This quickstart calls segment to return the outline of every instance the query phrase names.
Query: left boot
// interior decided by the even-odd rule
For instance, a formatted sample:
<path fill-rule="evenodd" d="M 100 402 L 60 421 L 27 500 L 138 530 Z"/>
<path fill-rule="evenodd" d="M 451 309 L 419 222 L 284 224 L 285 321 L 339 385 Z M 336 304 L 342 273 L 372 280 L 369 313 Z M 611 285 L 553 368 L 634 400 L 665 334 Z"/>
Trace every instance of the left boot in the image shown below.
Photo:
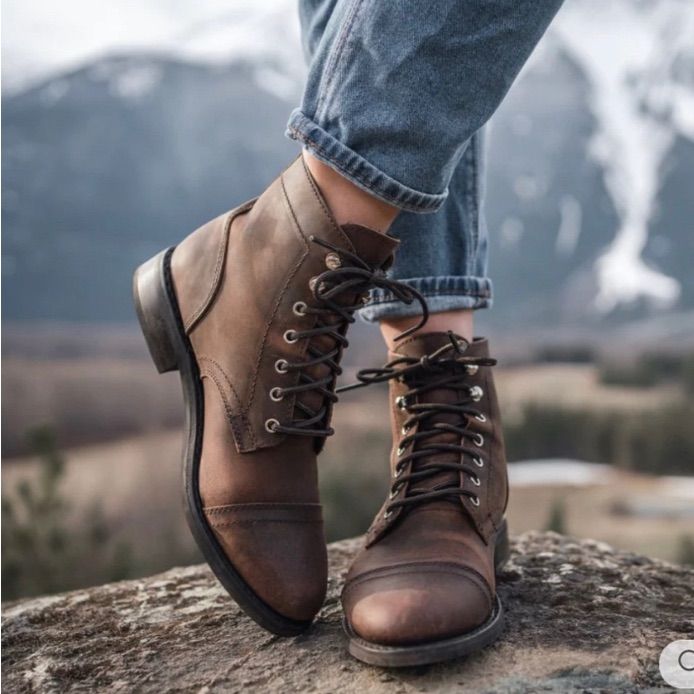
<path fill-rule="evenodd" d="M 470 343 L 450 333 L 432 333 L 411 337 L 398 346 L 384 369 L 363 371 L 362 382 L 390 381 L 391 417 L 394 444 L 391 459 L 392 484 L 388 497 L 367 534 L 365 547 L 357 556 L 347 576 L 342 598 L 350 654 L 365 662 L 382 666 L 408 666 L 425 664 L 462 656 L 482 648 L 498 638 L 502 628 L 502 607 L 496 595 L 495 573 L 509 555 L 504 513 L 507 502 L 507 470 L 498 406 L 486 340 L 477 339 Z"/>

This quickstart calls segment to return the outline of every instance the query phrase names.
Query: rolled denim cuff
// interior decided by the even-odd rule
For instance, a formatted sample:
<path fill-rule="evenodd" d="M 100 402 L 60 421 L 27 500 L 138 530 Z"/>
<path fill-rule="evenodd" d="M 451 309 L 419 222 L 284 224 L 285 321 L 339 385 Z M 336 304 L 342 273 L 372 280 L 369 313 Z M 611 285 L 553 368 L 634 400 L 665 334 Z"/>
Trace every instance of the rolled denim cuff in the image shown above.
<path fill-rule="evenodd" d="M 479 309 L 492 307 L 493 288 L 491 280 L 485 277 L 465 276 L 440 276 L 408 279 L 403 282 L 419 291 L 426 299 L 430 313 L 435 313 L 463 309 Z M 411 304 L 405 304 L 389 291 L 377 288 L 371 291 L 369 302 L 358 312 L 366 321 L 373 322 L 388 318 L 400 318 L 421 315 L 421 308 L 416 301 Z"/>
<path fill-rule="evenodd" d="M 300 142 L 316 157 L 351 181 L 357 186 L 378 198 L 400 209 L 418 213 L 428 213 L 437 211 L 448 197 L 448 190 L 440 194 L 425 193 L 408 187 L 389 176 L 369 162 L 356 152 L 345 145 L 309 118 L 299 109 L 295 109 L 290 116 L 285 135 Z"/>

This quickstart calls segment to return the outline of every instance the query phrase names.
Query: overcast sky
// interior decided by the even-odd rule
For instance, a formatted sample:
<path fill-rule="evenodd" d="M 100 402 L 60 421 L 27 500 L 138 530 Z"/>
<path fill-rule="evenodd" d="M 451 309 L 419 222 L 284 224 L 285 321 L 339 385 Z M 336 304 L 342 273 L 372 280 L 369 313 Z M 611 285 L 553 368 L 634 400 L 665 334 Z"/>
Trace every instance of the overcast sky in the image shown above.
<path fill-rule="evenodd" d="M 157 48 L 175 50 L 176 42 L 186 40 L 191 32 L 200 31 L 221 20 L 228 26 L 235 22 L 241 25 L 252 21 L 256 27 L 264 14 L 294 19 L 296 0 L 2 0 L 2 71 L 5 89 L 53 71 L 78 64 L 93 56 L 116 49 L 143 48 Z M 258 32 L 239 32 L 239 40 L 263 41 Z"/>

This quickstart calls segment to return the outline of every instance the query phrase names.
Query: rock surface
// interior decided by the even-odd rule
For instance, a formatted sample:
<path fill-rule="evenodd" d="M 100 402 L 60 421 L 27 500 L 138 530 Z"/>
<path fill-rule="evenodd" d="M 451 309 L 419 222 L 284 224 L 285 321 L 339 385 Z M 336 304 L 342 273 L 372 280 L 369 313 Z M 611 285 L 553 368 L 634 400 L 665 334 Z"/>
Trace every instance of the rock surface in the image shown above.
<path fill-rule="evenodd" d="M 264 632 L 239 610 L 204 566 L 173 569 L 161 575 L 5 605 L 3 613 L 2 643 L 3 685 L 8 692 L 312 692 L 494 692 L 498 693 L 671 691 L 660 678 L 657 657 L 668 642 L 694 635 L 694 571 L 615 550 L 600 542 L 570 539 L 551 533 L 530 533 L 514 539 L 512 557 L 503 574 L 499 590 L 507 611 L 507 628 L 499 643 L 474 656 L 442 665 L 391 671 L 362 665 L 347 654 L 341 630 L 339 592 L 343 575 L 360 540 L 341 541 L 330 546 L 331 574 L 328 599 L 315 625 L 303 636 L 286 640 Z"/>

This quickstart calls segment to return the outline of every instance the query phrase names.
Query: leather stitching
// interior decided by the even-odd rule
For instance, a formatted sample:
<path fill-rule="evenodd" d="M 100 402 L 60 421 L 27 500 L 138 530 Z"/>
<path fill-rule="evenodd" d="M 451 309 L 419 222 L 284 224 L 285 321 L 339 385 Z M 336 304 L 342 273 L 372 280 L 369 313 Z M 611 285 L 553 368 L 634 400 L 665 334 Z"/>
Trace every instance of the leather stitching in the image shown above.
<path fill-rule="evenodd" d="M 234 438 L 238 441 L 243 441 L 243 435 L 238 426 L 233 418 L 233 413 L 221 383 L 219 381 L 213 372 L 209 371 L 201 372 L 201 379 L 210 378 L 215 384 L 222 400 L 227 419 L 231 427 Z M 254 435 L 250 432 L 251 437 Z"/>
<path fill-rule="evenodd" d="M 462 575 L 473 580 L 483 591 L 490 601 L 493 600 L 493 594 L 487 580 L 477 571 L 473 568 L 457 564 L 443 562 L 431 563 L 420 563 L 412 562 L 405 564 L 400 564 L 396 566 L 372 570 L 347 581 L 343 589 L 343 593 L 360 584 L 376 579 L 403 575 L 423 573 L 445 573 Z"/>
<path fill-rule="evenodd" d="M 205 356 L 200 356 L 199 361 L 207 361 L 216 367 L 221 374 L 232 393 L 236 401 L 244 427 L 251 441 L 251 445 L 255 447 L 256 441 L 254 433 L 249 423 L 242 410 L 241 400 L 238 394 L 234 388 L 229 377 L 226 373 L 222 366 L 213 359 Z M 235 437 L 239 441 L 243 441 L 243 434 L 239 427 L 222 386 L 212 372 L 205 370 L 205 374 L 209 376 L 217 386 L 224 403 L 227 419 L 231 427 Z"/>
<path fill-rule="evenodd" d="M 280 519 L 276 518 L 258 518 L 260 519 L 246 520 L 244 519 L 228 520 L 221 522 L 211 522 L 210 525 L 214 528 L 221 528 L 241 525 L 242 526 L 251 526 L 268 523 L 317 524 L 322 524 L 323 521 L 319 519 L 298 519 L 284 518 Z"/>
<path fill-rule="evenodd" d="M 335 221 L 334 216 L 330 213 L 317 189 L 312 177 L 305 162 L 302 157 L 302 164 L 312 191 L 324 214 L 331 227 L 335 230 L 351 251 L 355 250 L 353 245 L 348 237 Z"/>
<path fill-rule="evenodd" d="M 258 353 L 258 357 L 254 366 L 253 377 L 251 382 L 248 405 L 242 413 L 247 414 L 250 410 L 254 401 L 259 373 L 267 341 L 267 337 L 272 324 L 284 297 L 293 279 L 298 272 L 308 254 L 306 249 L 295 266 L 291 269 L 274 305 L 268 321 L 266 321 L 265 328 Z M 301 231 L 288 200 L 282 177 L 280 180 L 282 190 L 291 212 L 297 227 Z M 287 405 L 293 407 L 294 402 L 294 398 L 291 398 Z"/>
<path fill-rule="evenodd" d="M 278 504 L 268 503 L 245 503 L 241 504 L 234 504 L 219 506 L 208 507 L 204 509 L 205 513 L 212 515 L 258 510 L 304 511 L 320 511 L 321 507 L 320 504 L 304 504 L 300 503 L 294 504 L 276 503 Z"/>
<path fill-rule="evenodd" d="M 201 317 L 206 310 L 213 298 L 218 288 L 222 272 L 223 263 L 226 256 L 228 236 L 230 227 L 233 220 L 237 215 L 233 213 L 230 213 L 224 223 L 224 229 L 219 242 L 213 277 L 209 292 L 198 308 L 193 313 L 184 326 L 188 333 Z"/>

